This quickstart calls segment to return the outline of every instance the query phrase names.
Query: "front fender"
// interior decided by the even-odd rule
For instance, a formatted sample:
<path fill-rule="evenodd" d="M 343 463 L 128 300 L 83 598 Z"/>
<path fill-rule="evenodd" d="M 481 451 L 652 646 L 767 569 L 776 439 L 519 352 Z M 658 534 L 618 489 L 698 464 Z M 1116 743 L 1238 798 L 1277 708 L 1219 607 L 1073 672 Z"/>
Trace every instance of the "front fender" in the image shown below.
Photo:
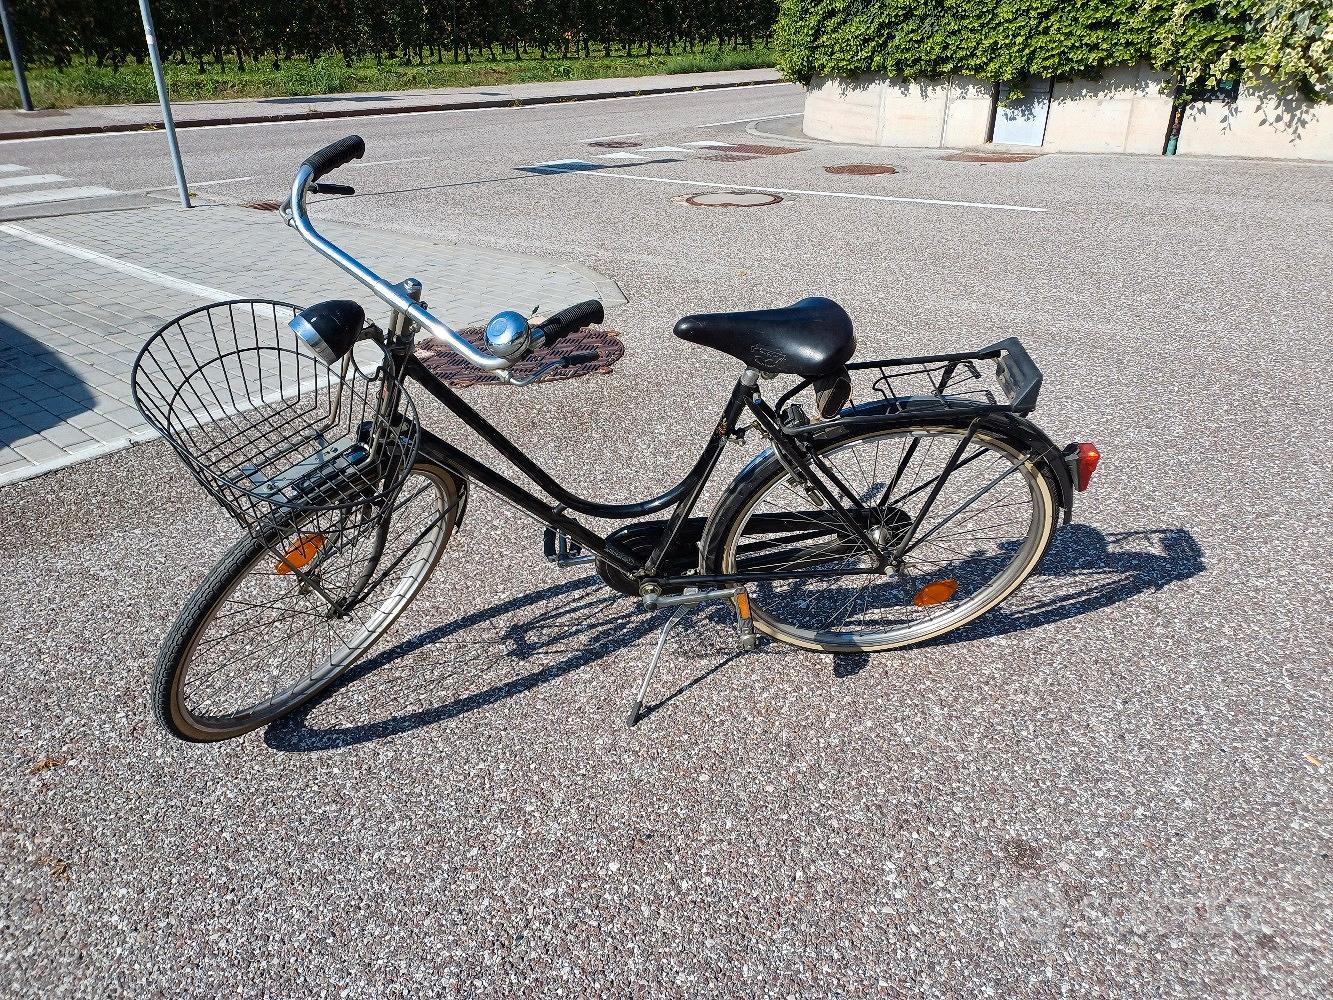
<path fill-rule="evenodd" d="M 420 457 L 443 469 L 453 478 L 458 498 L 458 513 L 454 527 L 455 532 L 461 527 L 467 509 L 470 481 L 464 473 L 451 464 L 447 458 L 443 441 L 428 430 L 421 428 Z"/>

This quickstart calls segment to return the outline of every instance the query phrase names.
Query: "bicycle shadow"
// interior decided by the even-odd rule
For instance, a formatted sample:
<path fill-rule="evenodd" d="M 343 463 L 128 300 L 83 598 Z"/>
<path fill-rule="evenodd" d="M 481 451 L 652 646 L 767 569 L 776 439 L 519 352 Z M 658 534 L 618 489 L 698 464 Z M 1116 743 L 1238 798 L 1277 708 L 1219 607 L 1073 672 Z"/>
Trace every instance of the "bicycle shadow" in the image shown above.
<path fill-rule="evenodd" d="M 1204 551 L 1192 534 L 1184 528 L 1142 529 L 1105 533 L 1087 524 L 1073 524 L 1058 533 L 1041 565 L 1028 583 L 998 608 L 968 626 L 938 640 L 936 646 L 1006 635 L 1063 621 L 1115 605 L 1143 593 L 1158 590 L 1192 578 L 1205 570 Z"/>
<path fill-rule="evenodd" d="M 1067 621 L 1194 577 L 1206 569 L 1203 549 L 1189 530 L 1182 528 L 1144 529 L 1105 533 L 1087 524 L 1073 524 L 1060 531 L 1036 572 L 1015 595 L 977 621 L 924 646 L 937 647 L 998 637 Z M 850 654 L 834 657 L 833 673 L 838 677 L 851 677 L 870 663 L 870 654 Z"/>
<path fill-rule="evenodd" d="M 399 642 L 352 669 L 317 698 L 269 726 L 264 735 L 269 748 L 287 753 L 344 748 L 397 735 L 452 719 L 530 691 L 608 657 L 650 636 L 663 624 L 666 614 L 643 615 L 632 600 L 606 588 L 591 574 L 489 606 Z M 1015 597 L 974 624 L 930 644 L 938 646 L 990 638 L 1063 622 L 1190 578 L 1205 570 L 1203 550 L 1188 529 L 1172 528 L 1104 533 L 1089 525 L 1073 525 L 1061 532 L 1032 580 Z M 672 634 L 673 653 L 711 660 L 690 679 L 646 708 L 645 718 L 681 697 L 737 659 L 728 605 L 700 608 Z M 840 678 L 854 676 L 872 661 L 870 653 L 833 656 L 833 674 Z M 495 673 L 489 685 L 441 702 L 442 691 L 473 685 Z M 312 722 L 312 714 L 337 698 L 338 705 L 333 719 Z M 764 642 L 759 653 L 785 655 L 787 647 Z M 429 663 L 412 660 L 412 654 L 430 647 Z M 357 714 L 373 713 L 374 719 L 353 720 Z M 515 676 L 515 665 L 529 669 Z"/>
<path fill-rule="evenodd" d="M 612 655 L 654 632 L 661 623 L 661 615 L 635 615 L 635 605 L 591 575 L 509 599 L 428 630 L 384 650 L 352 669 L 311 702 L 269 726 L 264 735 L 268 747 L 288 753 L 347 747 L 392 736 L 454 718 L 523 693 Z M 410 675 L 387 678 L 342 711 L 342 720 L 317 728 L 309 718 L 322 705 L 371 680 L 411 654 L 428 647 L 433 651 L 428 671 L 417 664 Z M 489 671 L 509 672 L 515 663 L 528 665 L 537 660 L 536 668 L 514 677 L 511 673 L 485 688 L 438 704 L 438 689 L 486 676 Z M 486 627 L 500 619 L 536 607 L 538 613 L 495 629 Z M 344 719 L 372 703 L 377 719 L 348 723 Z"/>

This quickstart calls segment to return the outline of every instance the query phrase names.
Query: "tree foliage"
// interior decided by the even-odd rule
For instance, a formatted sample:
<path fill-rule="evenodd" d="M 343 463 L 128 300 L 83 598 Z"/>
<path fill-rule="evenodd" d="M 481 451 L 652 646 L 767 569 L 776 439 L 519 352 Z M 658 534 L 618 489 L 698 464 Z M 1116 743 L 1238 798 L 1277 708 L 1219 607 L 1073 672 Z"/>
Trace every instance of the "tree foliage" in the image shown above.
<path fill-rule="evenodd" d="M 776 0 L 434 0 L 160 0 L 152 0 L 162 58 L 206 66 L 271 60 L 275 68 L 292 58 L 315 62 L 321 55 L 415 61 L 539 58 L 622 53 L 652 55 L 694 51 L 708 45 L 750 45 L 767 37 L 776 15 Z M 130 59 L 146 59 L 146 48 L 136 0 L 12 0 L 24 50 L 30 62 L 68 66 L 77 56 L 115 67 Z"/>
<path fill-rule="evenodd" d="M 1260 79 L 1298 88 L 1308 97 L 1327 97 L 1333 68 L 1333 0 L 961 0 L 781 0 L 774 35 L 777 64 L 790 78 L 805 82 L 816 75 L 847 77 L 873 72 L 910 79 L 932 79 L 958 74 L 1019 86 L 1029 77 L 1095 77 L 1106 68 L 1146 60 L 1175 75 L 1187 93 L 1212 87 L 1225 80 Z"/>

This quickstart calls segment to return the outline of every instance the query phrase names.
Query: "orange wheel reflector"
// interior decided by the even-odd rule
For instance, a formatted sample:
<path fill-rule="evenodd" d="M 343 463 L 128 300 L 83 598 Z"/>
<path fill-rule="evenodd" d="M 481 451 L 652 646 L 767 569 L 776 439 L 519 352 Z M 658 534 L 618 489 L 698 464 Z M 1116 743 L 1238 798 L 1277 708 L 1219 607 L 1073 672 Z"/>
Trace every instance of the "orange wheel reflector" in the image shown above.
<path fill-rule="evenodd" d="M 750 608 L 747 594 L 743 590 L 735 596 L 740 619 L 750 619 Z"/>
<path fill-rule="evenodd" d="M 924 607 L 940 604 L 952 598 L 958 589 L 958 582 L 954 579 L 943 579 L 928 584 L 923 587 L 914 595 L 912 602 L 915 606 Z"/>
<path fill-rule="evenodd" d="M 283 560 L 276 564 L 275 568 L 278 575 L 288 575 L 295 569 L 302 569 L 313 560 L 326 540 L 324 534 L 314 533 L 300 536 L 295 545 L 285 553 Z"/>

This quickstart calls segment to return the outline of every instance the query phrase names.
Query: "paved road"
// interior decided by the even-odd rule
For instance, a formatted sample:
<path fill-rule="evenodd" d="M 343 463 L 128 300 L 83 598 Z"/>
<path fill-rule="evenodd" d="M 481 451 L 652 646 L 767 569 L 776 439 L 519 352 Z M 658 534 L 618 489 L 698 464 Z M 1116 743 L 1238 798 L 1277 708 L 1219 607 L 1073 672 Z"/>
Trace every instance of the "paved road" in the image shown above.
<path fill-rule="evenodd" d="M 1329 336 L 1333 167 L 1315 164 L 1051 155 L 1015 165 L 945 161 L 939 151 L 865 150 L 763 139 L 724 121 L 796 113 L 798 92 L 780 88 L 362 122 L 370 159 L 411 161 L 347 171 L 364 193 L 324 208 L 325 216 L 578 262 L 616 279 L 630 303 L 610 313 L 628 348 L 612 375 L 523 392 L 475 389 L 470 397 L 568 480 L 623 498 L 668 484 L 711 425 L 736 366 L 668 335 L 680 312 L 834 296 L 854 314 L 864 354 L 965 346 L 1020 334 L 1048 374 L 1039 419 L 1057 439 L 1092 438 L 1108 457 L 1040 575 L 1009 607 L 945 644 L 891 655 L 838 659 L 773 650 L 735 659 L 719 627 L 699 618 L 674 643 L 658 684 L 666 703 L 631 735 L 619 721 L 659 620 L 537 557 L 538 531 L 491 503 L 478 502 L 445 567 L 365 671 L 309 711 L 234 745 L 201 750 L 165 742 L 145 716 L 145 675 L 170 616 L 225 542 L 225 527 L 155 444 L 0 490 L 0 585 L 17 598 L 0 617 L 3 737 L 3 968 L 18 995 L 410 995 L 1323 997 L 1330 988 L 1330 699 Z M 328 124 L 192 131 L 182 137 L 197 182 L 252 177 L 204 189 L 233 202 L 278 196 L 294 162 L 345 129 Z M 10 144 L 3 158 L 120 190 L 168 184 L 156 136 Z M 772 207 L 716 210 L 685 205 L 682 196 L 730 187 L 789 191 Z M 801 147 L 741 161 L 696 142 Z M 890 162 L 898 174 L 830 176 L 823 166 Z M 590 147 L 586 140 L 629 133 L 633 148 Z M 523 171 L 565 159 L 610 168 Z"/>

